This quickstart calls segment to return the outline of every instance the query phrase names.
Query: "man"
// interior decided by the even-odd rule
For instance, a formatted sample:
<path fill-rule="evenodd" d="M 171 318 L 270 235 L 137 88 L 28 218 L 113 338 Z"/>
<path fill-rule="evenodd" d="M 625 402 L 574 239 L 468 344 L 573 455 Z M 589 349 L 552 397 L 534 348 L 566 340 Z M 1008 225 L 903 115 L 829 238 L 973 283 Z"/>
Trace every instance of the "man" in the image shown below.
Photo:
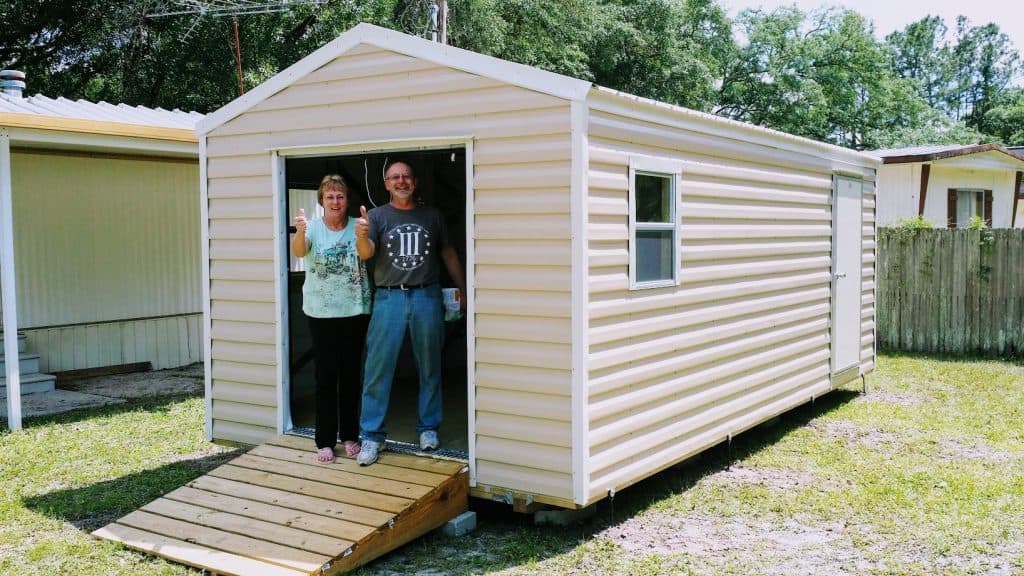
<path fill-rule="evenodd" d="M 403 161 L 393 161 L 385 171 L 385 186 L 391 196 L 390 203 L 367 212 L 363 206 L 355 230 L 357 251 L 361 259 L 366 260 L 376 256 L 372 271 L 376 288 L 367 339 L 360 429 L 362 444 L 357 460 L 363 466 L 373 464 L 383 448 L 386 435 L 384 424 L 394 375 L 404 335 L 408 331 L 419 374 L 418 423 L 419 444 L 422 450 L 436 450 L 439 446 L 437 431 L 442 421 L 441 368 L 444 333 L 444 311 L 440 283 L 440 267 L 442 263 L 461 294 L 466 294 L 462 269 L 457 253 L 449 241 L 443 215 L 435 208 L 418 205 L 415 193 L 417 181 L 411 165 Z"/>

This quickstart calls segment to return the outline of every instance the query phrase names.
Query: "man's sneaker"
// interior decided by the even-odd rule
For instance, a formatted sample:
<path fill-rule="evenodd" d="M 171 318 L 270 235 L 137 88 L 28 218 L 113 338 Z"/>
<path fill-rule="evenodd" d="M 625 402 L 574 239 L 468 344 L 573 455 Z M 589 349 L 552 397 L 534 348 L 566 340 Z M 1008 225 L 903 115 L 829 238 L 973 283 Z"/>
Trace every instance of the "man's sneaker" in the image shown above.
<path fill-rule="evenodd" d="M 437 432 L 432 430 L 428 430 L 421 433 L 419 437 L 420 449 L 424 451 L 432 451 L 437 449 L 440 444 Z"/>
<path fill-rule="evenodd" d="M 367 466 L 373 464 L 378 459 L 378 454 L 383 448 L 383 443 L 364 439 L 362 442 L 360 450 L 356 458 L 357 461 L 360 466 Z"/>

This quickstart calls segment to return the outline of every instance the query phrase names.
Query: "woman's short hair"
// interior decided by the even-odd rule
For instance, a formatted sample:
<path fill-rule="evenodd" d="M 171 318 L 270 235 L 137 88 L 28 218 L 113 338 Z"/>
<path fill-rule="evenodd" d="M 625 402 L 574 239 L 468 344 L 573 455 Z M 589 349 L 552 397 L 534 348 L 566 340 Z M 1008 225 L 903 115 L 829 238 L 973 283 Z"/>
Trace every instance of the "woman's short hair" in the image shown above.
<path fill-rule="evenodd" d="M 327 174 L 322 179 L 318 188 L 317 198 L 318 204 L 323 205 L 323 196 L 325 192 L 329 190 L 336 191 L 343 191 L 347 193 L 348 189 L 347 184 L 342 176 L 338 174 Z"/>

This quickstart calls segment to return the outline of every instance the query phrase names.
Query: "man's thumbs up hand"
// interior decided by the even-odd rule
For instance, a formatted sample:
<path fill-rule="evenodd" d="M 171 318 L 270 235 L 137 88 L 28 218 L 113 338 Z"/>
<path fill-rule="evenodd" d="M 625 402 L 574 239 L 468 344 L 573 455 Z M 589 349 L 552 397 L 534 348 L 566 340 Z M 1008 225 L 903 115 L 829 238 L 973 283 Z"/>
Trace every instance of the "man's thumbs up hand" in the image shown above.
<path fill-rule="evenodd" d="M 364 205 L 360 205 L 360 218 L 356 219 L 355 235 L 357 239 L 367 239 L 370 219 L 367 211 Z"/>

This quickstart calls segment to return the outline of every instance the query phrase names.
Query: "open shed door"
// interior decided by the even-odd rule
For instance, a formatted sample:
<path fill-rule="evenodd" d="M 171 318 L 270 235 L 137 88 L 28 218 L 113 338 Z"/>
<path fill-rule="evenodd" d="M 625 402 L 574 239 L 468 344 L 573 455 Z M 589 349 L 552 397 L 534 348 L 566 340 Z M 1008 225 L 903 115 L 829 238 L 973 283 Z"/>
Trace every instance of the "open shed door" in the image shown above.
<path fill-rule="evenodd" d="M 831 347 L 831 371 L 834 382 L 856 377 L 860 359 L 862 238 L 863 182 L 859 179 L 835 175 L 833 186 L 832 219 L 832 273 L 831 296 L 832 300 Z"/>

